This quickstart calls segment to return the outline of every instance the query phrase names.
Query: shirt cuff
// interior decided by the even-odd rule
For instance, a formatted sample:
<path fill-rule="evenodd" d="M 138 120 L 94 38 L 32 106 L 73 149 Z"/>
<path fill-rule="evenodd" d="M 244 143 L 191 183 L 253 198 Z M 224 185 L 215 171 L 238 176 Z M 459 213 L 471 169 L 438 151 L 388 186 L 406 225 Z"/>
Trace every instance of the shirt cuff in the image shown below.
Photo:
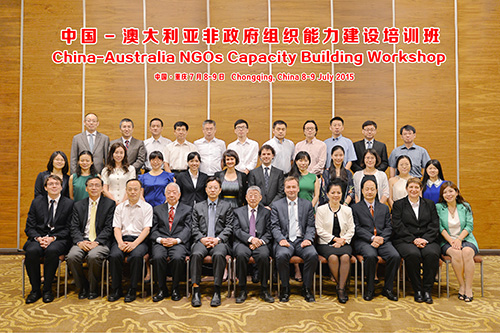
<path fill-rule="evenodd" d="M 158 244 L 162 244 L 161 243 L 162 238 L 161 237 L 157 237 L 156 241 Z"/>
<path fill-rule="evenodd" d="M 181 244 L 182 242 L 183 241 L 179 238 L 176 238 L 177 244 Z"/>

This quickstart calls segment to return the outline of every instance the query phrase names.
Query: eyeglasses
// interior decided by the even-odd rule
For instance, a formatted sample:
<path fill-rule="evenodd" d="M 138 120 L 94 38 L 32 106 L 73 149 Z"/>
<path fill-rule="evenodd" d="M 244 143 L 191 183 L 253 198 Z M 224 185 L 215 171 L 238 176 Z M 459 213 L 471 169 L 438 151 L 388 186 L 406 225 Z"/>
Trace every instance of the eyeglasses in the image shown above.
<path fill-rule="evenodd" d="M 243 130 L 248 128 L 245 126 L 236 126 L 235 128 L 239 130 Z"/>

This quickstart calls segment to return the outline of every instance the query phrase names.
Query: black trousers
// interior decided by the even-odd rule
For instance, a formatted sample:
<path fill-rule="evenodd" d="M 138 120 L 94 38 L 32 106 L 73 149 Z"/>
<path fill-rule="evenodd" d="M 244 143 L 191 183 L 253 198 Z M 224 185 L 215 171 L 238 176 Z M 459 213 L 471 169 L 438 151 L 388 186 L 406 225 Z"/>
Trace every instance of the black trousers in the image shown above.
<path fill-rule="evenodd" d="M 207 249 L 201 242 L 197 242 L 192 248 L 190 269 L 193 283 L 200 285 L 201 281 L 201 276 L 203 259 L 208 255 L 212 256 L 213 267 L 214 275 L 214 285 L 220 287 L 222 283 L 224 272 L 226 265 L 226 255 L 228 254 L 228 250 L 226 244 L 222 243 L 217 244 L 214 248 Z"/>
<path fill-rule="evenodd" d="M 233 248 L 234 256 L 236 257 L 237 273 L 237 277 L 239 281 L 238 285 L 241 287 L 245 287 L 247 282 L 248 264 L 250 257 L 253 257 L 256 263 L 259 274 L 259 281 L 261 281 L 261 285 L 263 288 L 267 288 L 270 271 L 269 263 L 269 259 L 270 251 L 268 245 L 263 245 L 253 250 L 250 249 L 249 246 L 241 243 L 236 243 Z"/>
<path fill-rule="evenodd" d="M 184 272 L 185 263 L 185 259 L 188 254 L 185 244 L 178 244 L 171 247 L 166 247 L 160 244 L 156 243 L 152 247 L 153 262 L 158 278 L 158 282 L 160 290 L 167 290 L 166 282 L 167 272 L 167 258 L 170 258 L 170 262 L 173 281 L 172 288 L 178 288 L 179 283 Z"/>
<path fill-rule="evenodd" d="M 112 277 L 112 290 L 114 291 L 122 288 L 123 267 L 125 257 L 128 257 L 128 261 L 130 265 L 130 288 L 136 289 L 138 283 L 141 279 L 143 260 L 144 255 L 148 252 L 148 247 L 146 242 L 139 244 L 133 251 L 126 253 L 119 249 L 118 245 L 115 241 L 111 248 L 109 257 L 111 277 Z M 122 240 L 132 242 L 138 237 L 124 236 Z"/>
<path fill-rule="evenodd" d="M 318 264 L 318 255 L 314 246 L 313 245 L 302 248 L 300 245 L 304 239 L 298 238 L 294 242 L 288 241 L 290 243 L 290 247 L 283 247 L 276 243 L 274 247 L 276 259 L 277 267 L 283 287 L 289 287 L 289 276 L 290 272 L 289 265 L 290 258 L 294 255 L 301 257 L 304 261 L 304 265 L 303 284 L 305 288 L 312 288 L 313 277 Z"/>

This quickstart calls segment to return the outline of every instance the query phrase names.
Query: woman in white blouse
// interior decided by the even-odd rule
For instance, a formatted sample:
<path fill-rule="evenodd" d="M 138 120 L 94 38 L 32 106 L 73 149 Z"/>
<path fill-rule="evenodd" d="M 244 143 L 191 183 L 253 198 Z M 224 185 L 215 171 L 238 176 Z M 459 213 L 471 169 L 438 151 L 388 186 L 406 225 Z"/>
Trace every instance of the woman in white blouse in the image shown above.
<path fill-rule="evenodd" d="M 389 188 L 390 194 L 388 200 L 389 205 L 391 208 L 394 202 L 407 196 L 406 185 L 408 179 L 412 177 L 409 173 L 412 167 L 411 159 L 406 155 L 402 155 L 397 158 L 396 164 L 396 176 L 389 179 Z"/>
<path fill-rule="evenodd" d="M 377 181 L 378 187 L 379 189 L 378 194 L 378 198 L 381 203 L 385 204 L 389 197 L 389 184 L 387 176 L 384 172 L 376 169 L 379 164 L 381 163 L 381 159 L 377 152 L 372 148 L 365 150 L 363 158 L 360 164 L 364 169 L 356 172 L 353 176 L 356 203 L 360 201 L 360 197 L 361 189 L 360 185 L 362 180 L 365 175 L 374 175 Z"/>
<path fill-rule="evenodd" d="M 347 303 L 348 297 L 345 288 L 347 279 L 349 275 L 350 263 L 350 256 L 352 255 L 351 240 L 354 235 L 355 227 L 351 208 L 340 203 L 343 197 L 342 188 L 346 187 L 341 179 L 334 179 L 328 186 L 327 191 L 327 195 L 329 199 L 328 203 L 318 207 L 315 222 L 318 239 L 317 252 L 327 259 L 330 270 L 337 284 L 337 295 L 340 303 Z"/>
<path fill-rule="evenodd" d="M 120 141 L 112 145 L 108 154 L 106 165 L 102 171 L 101 174 L 104 184 L 103 191 L 105 196 L 115 201 L 117 205 L 127 200 L 126 189 L 127 180 L 136 178 L 136 173 L 135 168 L 128 163 L 127 156 L 127 151 L 125 147 Z"/>

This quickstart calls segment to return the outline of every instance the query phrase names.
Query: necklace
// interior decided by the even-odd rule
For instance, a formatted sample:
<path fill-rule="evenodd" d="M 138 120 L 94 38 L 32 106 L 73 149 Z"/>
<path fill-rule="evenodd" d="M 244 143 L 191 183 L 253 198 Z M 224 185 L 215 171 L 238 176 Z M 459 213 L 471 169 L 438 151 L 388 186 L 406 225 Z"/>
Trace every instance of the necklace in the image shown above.
<path fill-rule="evenodd" d="M 452 218 L 456 217 L 455 216 L 456 208 L 455 206 L 452 211 L 448 205 L 449 214 L 450 213 Z"/>

